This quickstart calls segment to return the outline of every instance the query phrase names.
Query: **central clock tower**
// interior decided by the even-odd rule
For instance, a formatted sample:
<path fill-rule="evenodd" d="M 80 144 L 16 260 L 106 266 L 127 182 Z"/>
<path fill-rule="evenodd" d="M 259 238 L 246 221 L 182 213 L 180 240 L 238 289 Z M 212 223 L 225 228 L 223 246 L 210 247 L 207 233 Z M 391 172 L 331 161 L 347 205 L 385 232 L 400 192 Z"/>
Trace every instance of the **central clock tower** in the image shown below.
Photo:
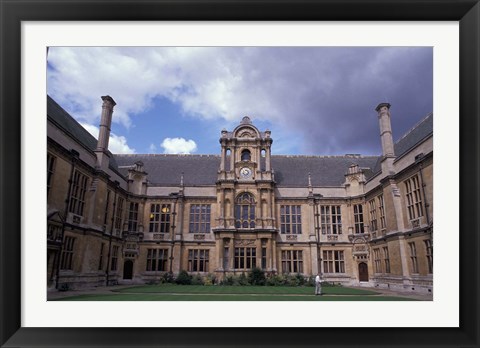
<path fill-rule="evenodd" d="M 216 220 L 214 230 L 220 266 L 218 270 L 223 272 L 234 271 L 248 271 L 249 268 L 239 269 L 243 264 L 237 264 L 238 258 L 243 252 L 250 253 L 254 263 L 267 271 L 276 271 L 276 267 L 274 254 L 277 231 L 275 227 L 275 199 L 274 190 L 275 186 L 274 175 L 271 165 L 271 151 L 272 139 L 270 130 L 262 132 L 255 127 L 249 117 L 245 116 L 240 123 L 232 132 L 222 130 L 220 139 L 221 149 L 221 158 L 216 185 L 217 189 L 217 200 L 219 216 Z"/>

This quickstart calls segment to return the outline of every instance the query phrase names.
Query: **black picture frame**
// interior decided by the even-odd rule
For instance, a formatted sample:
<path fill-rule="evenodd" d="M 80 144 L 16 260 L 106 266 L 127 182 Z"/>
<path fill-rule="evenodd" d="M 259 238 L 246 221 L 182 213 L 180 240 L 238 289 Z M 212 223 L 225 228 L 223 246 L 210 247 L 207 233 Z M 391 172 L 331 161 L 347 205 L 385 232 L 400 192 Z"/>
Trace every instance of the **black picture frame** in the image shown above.
<path fill-rule="evenodd" d="M 403 347 L 479 347 L 479 234 L 479 125 L 480 5 L 477 0 L 358 0 L 306 0 L 260 1 L 238 0 L 101 0 L 95 1 L 63 0 L 0 0 L 1 49 L 0 142 L 0 227 L 0 309 L 0 344 L 4 347 L 198 347 L 224 346 L 239 347 L 289 346 L 294 347 L 320 346 L 347 347 L 388 346 Z M 59 21 L 201 20 L 270 20 L 413 21 L 458 21 L 460 26 L 460 230 L 460 328 L 455 328 L 42 328 L 21 328 L 21 273 L 20 250 L 21 211 L 21 21 Z"/>

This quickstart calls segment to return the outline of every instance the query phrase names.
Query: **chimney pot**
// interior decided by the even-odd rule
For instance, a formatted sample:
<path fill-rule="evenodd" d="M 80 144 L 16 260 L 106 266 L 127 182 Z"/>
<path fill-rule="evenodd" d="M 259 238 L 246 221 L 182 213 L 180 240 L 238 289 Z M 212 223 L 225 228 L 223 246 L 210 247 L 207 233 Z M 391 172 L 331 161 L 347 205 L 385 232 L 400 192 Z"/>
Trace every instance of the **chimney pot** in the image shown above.
<path fill-rule="evenodd" d="M 388 108 L 386 109 L 390 109 L 391 105 L 392 104 L 386 103 L 380 103 L 376 108 L 375 110 L 378 112 L 379 112 L 381 108 L 386 107 Z"/>

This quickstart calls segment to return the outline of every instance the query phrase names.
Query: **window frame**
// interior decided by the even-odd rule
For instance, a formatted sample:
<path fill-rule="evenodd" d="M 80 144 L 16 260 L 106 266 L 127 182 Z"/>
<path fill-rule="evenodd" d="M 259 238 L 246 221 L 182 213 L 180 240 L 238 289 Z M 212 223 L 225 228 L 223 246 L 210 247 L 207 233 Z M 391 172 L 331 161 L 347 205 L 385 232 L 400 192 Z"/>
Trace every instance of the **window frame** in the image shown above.
<path fill-rule="evenodd" d="M 49 194 L 51 190 L 52 186 L 53 177 L 55 172 L 57 157 L 47 152 L 47 199 L 49 196 Z"/>
<path fill-rule="evenodd" d="M 256 267 L 256 247 L 242 246 L 234 246 L 234 270 L 241 270 L 248 271 Z"/>
<path fill-rule="evenodd" d="M 302 213 L 301 209 L 301 205 L 291 204 L 280 205 L 280 228 L 281 234 L 302 234 L 302 219 L 301 215 Z"/>
<path fill-rule="evenodd" d="M 320 205 L 320 228 L 322 234 L 331 235 L 337 235 L 342 234 L 342 224 L 341 209 L 341 205 Z"/>
<path fill-rule="evenodd" d="M 252 229 L 256 227 L 256 204 L 255 198 L 253 194 L 249 192 L 243 192 L 236 197 L 235 201 L 234 210 L 235 228 L 240 229 Z"/>
<path fill-rule="evenodd" d="M 129 206 L 128 221 L 128 231 L 130 232 L 134 232 L 138 231 L 138 225 L 139 219 L 138 221 L 139 207 L 139 203 L 137 202 L 130 202 Z M 132 208 L 133 205 L 133 210 Z"/>
<path fill-rule="evenodd" d="M 71 184 L 71 188 L 69 200 L 69 212 L 81 216 L 83 216 L 86 203 L 86 195 L 89 179 L 89 177 L 79 170 L 75 168 L 72 178 Z"/>
<path fill-rule="evenodd" d="M 433 244 L 431 240 L 432 239 L 425 239 L 424 242 L 425 250 L 425 254 L 427 261 L 428 272 L 429 274 L 433 274 Z"/>
<path fill-rule="evenodd" d="M 187 268 L 188 272 L 205 273 L 209 273 L 209 264 L 210 266 L 209 259 L 209 249 L 199 249 L 196 248 L 192 249 L 188 249 L 187 264 Z"/>
<path fill-rule="evenodd" d="M 123 207 L 125 200 L 123 197 L 119 196 L 118 198 L 117 196 L 116 209 L 115 215 L 114 228 L 117 230 L 122 230 L 123 211 Z"/>
<path fill-rule="evenodd" d="M 149 219 L 149 232 L 154 233 L 170 233 L 171 227 L 171 222 L 172 208 L 170 203 L 151 203 Z"/>
<path fill-rule="evenodd" d="M 146 267 L 146 272 L 166 272 L 167 270 L 169 257 L 168 256 L 169 252 L 168 248 L 147 248 Z"/>
<path fill-rule="evenodd" d="M 189 227 L 189 233 L 201 233 L 203 234 L 210 233 L 211 229 L 211 204 L 206 204 L 203 203 L 199 204 L 190 204 Z M 205 212 L 201 211 L 205 208 Z M 194 211 L 198 209 L 198 212 Z"/>
<path fill-rule="evenodd" d="M 118 260 L 119 256 L 118 254 L 120 249 L 118 245 L 113 245 L 112 247 L 111 258 L 110 267 L 110 271 L 117 271 L 118 269 Z"/>
<path fill-rule="evenodd" d="M 418 174 L 415 175 L 406 180 L 405 181 L 406 193 L 405 198 L 406 196 L 406 201 L 408 216 L 410 221 L 418 219 L 424 216 L 423 205 L 423 197 L 422 197 L 420 180 Z"/>
<path fill-rule="evenodd" d="M 370 226 L 370 231 L 373 232 L 377 231 L 378 229 L 377 210 L 376 203 L 376 199 L 374 198 L 369 201 L 369 206 Z"/>
<path fill-rule="evenodd" d="M 390 264 L 389 251 L 388 246 L 384 246 L 383 249 L 384 262 L 385 268 L 385 273 L 391 273 Z"/>
<path fill-rule="evenodd" d="M 281 251 L 282 269 L 282 273 L 286 274 L 295 273 L 303 274 L 304 269 L 303 260 L 303 250 L 297 249 L 290 249 Z"/>
<path fill-rule="evenodd" d="M 379 212 L 380 218 L 380 226 L 381 230 L 385 230 L 386 228 L 386 218 L 385 213 L 384 196 L 385 195 L 381 194 L 377 197 L 378 203 Z"/>
<path fill-rule="evenodd" d="M 409 242 L 408 245 L 409 245 L 410 253 L 411 266 L 412 274 L 418 274 L 419 272 L 417 255 L 415 242 Z"/>
<path fill-rule="evenodd" d="M 355 234 L 361 234 L 365 233 L 365 228 L 363 210 L 363 204 L 359 203 L 361 204 L 355 204 L 353 205 L 354 215 L 354 228 Z"/>
<path fill-rule="evenodd" d="M 75 246 L 75 242 L 76 238 L 71 236 L 65 236 L 64 238 L 61 258 L 60 263 L 60 269 L 63 270 L 73 270 Z"/>
<path fill-rule="evenodd" d="M 344 250 L 323 250 L 322 256 L 323 266 L 323 272 L 329 274 L 345 274 L 345 255 Z"/>
<path fill-rule="evenodd" d="M 374 255 L 374 259 L 375 273 L 383 273 L 382 270 L 382 264 L 380 254 L 380 248 L 375 248 L 374 250 L 373 248 Z"/>

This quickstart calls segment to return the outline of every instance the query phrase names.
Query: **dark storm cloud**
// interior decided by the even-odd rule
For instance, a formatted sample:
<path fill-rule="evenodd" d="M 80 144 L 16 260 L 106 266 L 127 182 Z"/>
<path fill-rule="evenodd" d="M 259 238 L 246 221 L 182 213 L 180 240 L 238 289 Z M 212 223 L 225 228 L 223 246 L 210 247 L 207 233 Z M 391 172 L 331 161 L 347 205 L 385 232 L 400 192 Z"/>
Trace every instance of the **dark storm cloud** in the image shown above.
<path fill-rule="evenodd" d="M 341 154 L 350 153 L 377 154 L 381 153 L 377 115 L 374 109 L 380 103 L 388 101 L 391 105 L 393 134 L 395 141 L 432 110 L 433 100 L 433 55 L 431 48 L 400 47 L 396 48 L 335 48 L 283 48 L 257 49 L 254 56 L 244 61 L 245 78 L 248 86 L 258 84 L 268 91 L 268 97 L 274 100 L 276 110 L 270 110 L 271 116 L 293 131 L 300 140 L 304 139 L 303 154 Z M 260 110 L 268 114 L 270 111 Z"/>

